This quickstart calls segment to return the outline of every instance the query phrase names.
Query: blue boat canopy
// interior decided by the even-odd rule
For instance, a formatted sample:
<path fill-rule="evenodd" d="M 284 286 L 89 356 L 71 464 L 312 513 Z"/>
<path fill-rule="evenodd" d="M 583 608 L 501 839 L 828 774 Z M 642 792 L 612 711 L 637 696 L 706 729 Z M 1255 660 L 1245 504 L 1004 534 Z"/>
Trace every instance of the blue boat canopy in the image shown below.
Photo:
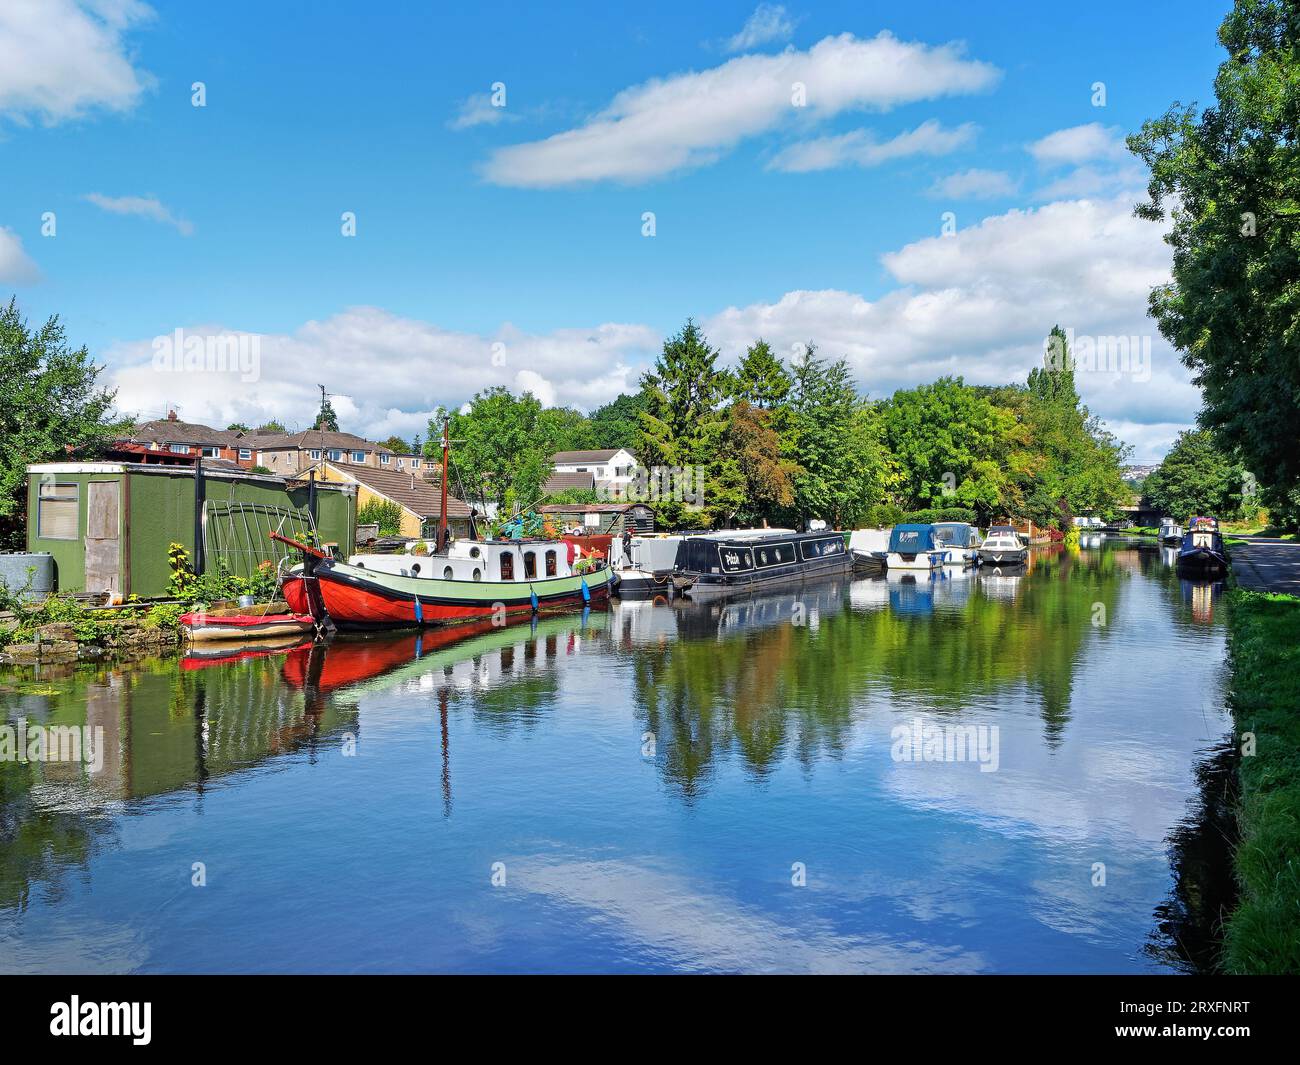
<path fill-rule="evenodd" d="M 934 526 L 929 524 L 902 524 L 894 526 L 891 533 L 888 549 L 889 553 L 900 554 L 914 554 L 933 550 L 935 546 Z"/>
<path fill-rule="evenodd" d="M 936 542 L 943 544 L 961 548 L 972 547 L 976 540 L 974 527 L 967 523 L 935 523 L 933 527 L 935 532 Z"/>

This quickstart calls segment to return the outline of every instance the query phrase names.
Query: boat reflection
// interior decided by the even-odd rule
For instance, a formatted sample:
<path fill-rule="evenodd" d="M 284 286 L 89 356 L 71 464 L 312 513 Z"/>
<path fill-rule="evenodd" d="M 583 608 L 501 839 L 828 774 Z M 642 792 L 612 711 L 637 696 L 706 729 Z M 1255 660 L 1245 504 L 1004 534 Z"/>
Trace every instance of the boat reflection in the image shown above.
<path fill-rule="evenodd" d="M 1223 592 L 1224 585 L 1223 581 L 1213 581 L 1193 580 L 1182 578 L 1180 581 L 1182 601 L 1191 607 L 1192 621 L 1202 624 L 1210 624 L 1213 620 L 1215 603 Z"/>

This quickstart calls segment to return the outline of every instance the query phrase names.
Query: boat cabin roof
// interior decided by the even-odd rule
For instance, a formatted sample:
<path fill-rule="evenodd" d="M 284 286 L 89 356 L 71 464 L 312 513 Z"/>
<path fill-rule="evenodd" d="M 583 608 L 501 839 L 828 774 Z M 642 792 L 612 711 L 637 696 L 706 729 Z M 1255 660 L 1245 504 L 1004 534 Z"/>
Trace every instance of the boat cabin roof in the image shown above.
<path fill-rule="evenodd" d="M 935 526 L 928 524 L 900 524 L 893 527 L 890 537 L 889 548 L 890 553 L 912 553 L 916 551 L 926 551 L 933 548 L 935 540 Z"/>

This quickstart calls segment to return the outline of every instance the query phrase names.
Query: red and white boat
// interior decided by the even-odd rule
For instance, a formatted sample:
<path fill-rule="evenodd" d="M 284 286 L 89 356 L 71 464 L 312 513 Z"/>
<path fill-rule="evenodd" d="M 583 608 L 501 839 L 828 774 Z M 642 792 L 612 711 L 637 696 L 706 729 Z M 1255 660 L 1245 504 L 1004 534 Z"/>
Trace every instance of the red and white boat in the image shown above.
<path fill-rule="evenodd" d="M 192 642 L 239 641 L 248 643 L 290 637 L 300 637 L 313 631 L 315 624 L 313 617 L 307 612 L 282 612 L 263 614 L 247 613 L 243 607 L 208 611 L 192 611 L 181 615 L 178 620 L 186 637 Z"/>
<path fill-rule="evenodd" d="M 274 533 L 276 538 L 300 548 L 305 562 L 288 573 L 283 582 L 283 594 L 292 610 L 330 619 L 340 629 L 367 629 L 443 625 L 578 608 L 606 601 L 617 579 L 603 551 L 579 542 L 546 539 L 450 541 L 446 528 L 448 443 L 444 429 L 442 513 L 437 540 L 440 550 L 426 554 L 355 554 L 345 562 Z"/>

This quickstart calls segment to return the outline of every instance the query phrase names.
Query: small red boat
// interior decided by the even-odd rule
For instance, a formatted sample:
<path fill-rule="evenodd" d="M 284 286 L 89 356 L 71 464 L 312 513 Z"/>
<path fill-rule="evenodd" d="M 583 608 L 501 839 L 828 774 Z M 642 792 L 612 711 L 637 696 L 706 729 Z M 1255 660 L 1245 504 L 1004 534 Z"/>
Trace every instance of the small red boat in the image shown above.
<path fill-rule="evenodd" d="M 313 631 L 315 623 L 311 615 L 285 611 L 262 614 L 245 613 L 244 608 L 227 608 L 209 611 L 192 611 L 180 616 L 179 622 L 187 638 L 192 642 L 227 641 L 235 640 L 250 642 L 308 634 Z"/>

